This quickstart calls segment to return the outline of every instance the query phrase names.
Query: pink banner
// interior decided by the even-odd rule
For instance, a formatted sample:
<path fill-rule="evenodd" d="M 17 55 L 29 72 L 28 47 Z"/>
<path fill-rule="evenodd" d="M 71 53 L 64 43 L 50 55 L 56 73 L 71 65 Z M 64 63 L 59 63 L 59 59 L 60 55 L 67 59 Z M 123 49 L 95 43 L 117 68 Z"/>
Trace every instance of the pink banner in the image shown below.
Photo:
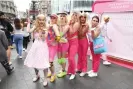
<path fill-rule="evenodd" d="M 129 11 L 133 11 L 133 1 L 119 1 L 121 0 L 113 2 L 109 2 L 107 1 L 106 3 L 106 0 L 105 1 L 104 3 L 104 1 L 100 3 L 95 3 L 93 6 L 93 12 L 99 13 L 108 12 L 122 12 Z M 99 1 L 100 1 L 101 0 L 99 0 Z"/>

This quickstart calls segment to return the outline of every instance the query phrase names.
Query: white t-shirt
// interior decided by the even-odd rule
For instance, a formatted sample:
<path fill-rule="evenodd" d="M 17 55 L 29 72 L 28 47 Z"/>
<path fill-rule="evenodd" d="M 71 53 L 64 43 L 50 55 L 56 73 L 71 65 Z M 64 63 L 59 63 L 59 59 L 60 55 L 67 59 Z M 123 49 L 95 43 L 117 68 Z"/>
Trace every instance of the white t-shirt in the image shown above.
<path fill-rule="evenodd" d="M 27 27 L 24 27 L 23 29 L 23 33 L 24 37 L 30 36 L 29 35 L 29 33 L 27 31 Z"/>

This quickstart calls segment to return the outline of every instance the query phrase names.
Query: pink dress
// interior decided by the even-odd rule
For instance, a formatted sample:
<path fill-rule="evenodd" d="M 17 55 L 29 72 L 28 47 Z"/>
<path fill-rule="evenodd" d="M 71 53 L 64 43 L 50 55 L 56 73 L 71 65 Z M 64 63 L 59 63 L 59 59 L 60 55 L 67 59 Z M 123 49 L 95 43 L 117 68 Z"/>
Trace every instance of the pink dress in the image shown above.
<path fill-rule="evenodd" d="M 46 69 L 50 67 L 49 60 L 49 52 L 47 42 L 44 40 L 43 40 L 39 37 L 40 33 L 35 33 L 34 37 L 35 39 L 34 43 L 33 43 L 31 48 L 30 51 L 29 51 L 24 63 L 24 65 L 25 65 L 32 68 L 42 69 Z"/>

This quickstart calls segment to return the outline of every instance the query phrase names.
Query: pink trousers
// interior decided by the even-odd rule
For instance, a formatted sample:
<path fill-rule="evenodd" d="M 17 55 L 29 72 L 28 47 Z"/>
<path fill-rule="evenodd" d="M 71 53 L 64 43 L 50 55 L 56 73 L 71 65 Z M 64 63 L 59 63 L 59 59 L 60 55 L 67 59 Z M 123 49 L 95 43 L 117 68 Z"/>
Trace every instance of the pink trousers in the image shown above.
<path fill-rule="evenodd" d="M 48 46 L 49 50 L 49 61 L 52 62 L 53 62 L 58 50 L 58 45 L 54 45 L 56 46 Z"/>
<path fill-rule="evenodd" d="M 78 54 L 78 62 L 77 67 L 78 71 L 87 72 L 87 53 L 89 44 L 87 38 L 84 38 L 79 40 Z"/>
<path fill-rule="evenodd" d="M 69 44 L 68 57 L 68 69 L 67 73 L 70 74 L 68 73 L 75 74 L 76 72 L 76 64 L 75 60 L 76 62 L 75 58 L 78 51 L 78 38 L 73 39 L 69 40 Z"/>
<path fill-rule="evenodd" d="M 93 48 L 93 44 L 94 43 L 90 42 L 90 48 L 92 56 L 92 68 L 93 72 L 98 72 L 100 64 L 100 63 L 101 57 L 100 59 L 101 55 L 102 54 L 95 54 Z"/>
<path fill-rule="evenodd" d="M 69 44 L 70 43 L 60 43 L 58 46 L 58 52 L 68 52 Z"/>

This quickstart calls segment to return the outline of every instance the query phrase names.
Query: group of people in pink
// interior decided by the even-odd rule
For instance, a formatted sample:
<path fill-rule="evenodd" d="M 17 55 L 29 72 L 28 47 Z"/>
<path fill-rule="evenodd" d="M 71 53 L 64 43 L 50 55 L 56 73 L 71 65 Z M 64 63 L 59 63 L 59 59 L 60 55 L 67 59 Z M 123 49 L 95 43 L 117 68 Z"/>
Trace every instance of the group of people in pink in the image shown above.
<path fill-rule="evenodd" d="M 98 72 L 101 58 L 101 53 L 96 54 L 94 51 L 94 47 L 93 40 L 97 38 L 102 34 L 102 30 L 100 30 L 105 27 L 103 25 L 101 29 L 101 27 L 99 23 L 99 17 L 97 16 L 93 16 L 90 22 L 91 24 L 88 23 L 88 19 L 86 14 L 84 13 L 80 13 L 74 12 L 71 16 L 71 18 L 69 22 L 68 20 L 67 13 L 63 12 L 64 13 L 59 13 L 59 18 L 56 14 L 52 14 L 50 17 L 50 24 L 46 24 L 46 18 L 43 14 L 39 14 L 36 19 L 35 24 L 32 29 L 31 29 L 27 32 L 34 33 L 34 38 L 35 40 L 30 49 L 25 60 L 24 65 L 28 66 L 29 67 L 34 68 L 36 75 L 35 79 L 34 77 L 32 82 L 36 82 L 40 79 L 39 70 L 43 70 L 44 72 L 44 79 L 43 86 L 47 86 L 48 82 L 47 78 L 49 77 L 50 78 L 50 82 L 54 82 L 56 80 L 56 76 L 59 78 L 61 78 L 67 75 L 67 74 L 70 75 L 70 80 L 72 80 L 76 77 L 76 73 L 79 72 L 81 77 L 87 74 L 88 74 L 89 77 L 94 77 L 98 76 Z M 92 61 L 92 71 L 91 69 L 88 73 L 88 60 L 87 55 L 88 49 L 89 47 L 91 51 Z M 58 58 L 58 63 L 60 64 L 61 68 L 61 69 L 58 74 L 55 74 L 55 72 L 54 63 L 56 59 L 56 55 Z M 109 17 L 105 17 L 105 23 L 109 21 Z M 78 54 L 78 62 L 76 62 L 76 59 Z M 67 69 L 66 63 L 68 63 L 68 67 Z"/>

